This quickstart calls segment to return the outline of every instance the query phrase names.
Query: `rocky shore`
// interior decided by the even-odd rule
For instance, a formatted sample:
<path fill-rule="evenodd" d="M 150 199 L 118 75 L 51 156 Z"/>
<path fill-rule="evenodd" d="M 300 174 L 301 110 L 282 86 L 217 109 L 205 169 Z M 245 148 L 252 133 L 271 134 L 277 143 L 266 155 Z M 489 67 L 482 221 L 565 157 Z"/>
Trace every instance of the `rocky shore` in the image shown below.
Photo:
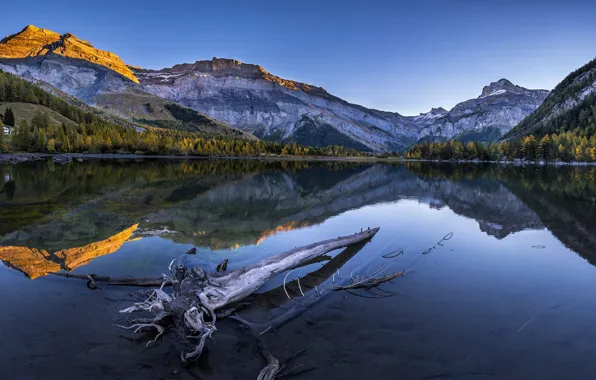
<path fill-rule="evenodd" d="M 46 160 L 51 157 L 53 162 L 59 164 L 65 164 L 73 161 L 74 159 L 80 162 L 83 161 L 83 155 L 79 154 L 58 154 L 54 155 L 41 153 L 16 153 L 12 154 L 0 154 L 0 163 L 7 163 L 16 164 L 26 162 L 37 161 L 41 161 Z"/>

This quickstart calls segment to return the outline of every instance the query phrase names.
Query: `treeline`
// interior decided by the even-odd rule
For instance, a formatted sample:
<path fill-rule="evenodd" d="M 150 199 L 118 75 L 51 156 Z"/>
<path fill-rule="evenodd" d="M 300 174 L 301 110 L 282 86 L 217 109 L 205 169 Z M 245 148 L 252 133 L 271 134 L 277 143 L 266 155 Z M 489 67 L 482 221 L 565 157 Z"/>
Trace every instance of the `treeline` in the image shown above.
<path fill-rule="evenodd" d="M 303 156 L 352 156 L 364 153 L 338 146 L 321 148 L 300 146 L 295 144 L 287 145 L 271 142 L 234 139 L 220 139 L 199 137 L 189 132 L 170 130 L 166 131 L 148 130 L 140 132 L 132 128 L 123 127 L 99 120 L 91 123 L 82 122 L 76 126 L 58 125 L 50 125 L 48 114 L 38 111 L 29 124 L 25 119 L 21 121 L 13 134 L 11 144 L 4 144 L 7 151 L 20 152 L 69 153 L 123 153 L 177 155 L 255 156 L 262 155 Z"/>
<path fill-rule="evenodd" d="M 511 187 L 515 185 L 520 185 L 527 189 L 546 192 L 562 196 L 566 199 L 575 199 L 588 201 L 593 204 L 596 191 L 596 167 L 572 166 L 563 167 L 543 166 L 531 166 L 519 167 L 511 165 L 504 166 L 491 164 L 461 164 L 418 162 L 411 161 L 403 163 L 409 170 L 420 177 L 431 179 L 448 180 L 454 182 L 465 180 L 479 180 L 485 178 L 501 182 Z"/>
<path fill-rule="evenodd" d="M 135 153 L 139 154 L 247 156 L 270 155 L 305 156 L 357 156 L 365 154 L 359 151 L 338 146 L 320 147 L 307 147 L 294 144 L 283 144 L 272 142 L 243 140 L 230 138 L 210 138 L 202 134 L 173 130 L 141 130 L 112 123 L 103 119 L 92 113 L 70 104 L 42 89 L 13 75 L 0 71 L 0 101 L 39 104 L 59 113 L 75 123 L 71 125 L 51 125 L 48 114 L 38 111 L 30 122 L 23 119 L 16 128 L 9 142 L 0 129 L 0 151 L 5 152 L 88 153 Z M 172 106 L 170 110 L 182 118 L 197 118 L 195 114 L 181 107 Z"/>
<path fill-rule="evenodd" d="M 412 159 L 447 160 L 469 160 L 498 161 L 521 159 L 533 161 L 596 162 L 596 134 L 588 135 L 579 130 L 563 132 L 559 134 L 547 134 L 541 137 L 537 137 L 533 135 L 514 140 L 495 143 L 491 143 L 487 145 L 477 142 L 470 142 L 466 144 L 453 140 L 446 142 L 427 142 L 413 146 L 404 154 L 405 158 Z"/>
<path fill-rule="evenodd" d="M 185 107 L 180 106 L 174 103 L 169 103 L 164 106 L 172 115 L 175 119 L 185 122 L 196 122 L 204 124 L 211 125 L 215 126 L 216 124 L 213 120 L 203 115 L 192 109 Z"/>

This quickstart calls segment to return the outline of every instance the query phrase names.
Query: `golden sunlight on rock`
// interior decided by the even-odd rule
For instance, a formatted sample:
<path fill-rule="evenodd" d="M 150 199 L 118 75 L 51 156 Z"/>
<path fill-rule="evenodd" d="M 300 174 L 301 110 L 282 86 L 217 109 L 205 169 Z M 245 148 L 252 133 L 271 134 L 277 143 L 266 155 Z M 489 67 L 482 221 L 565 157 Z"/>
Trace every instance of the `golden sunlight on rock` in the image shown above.
<path fill-rule="evenodd" d="M 291 231 L 295 229 L 302 228 L 310 226 L 310 223 L 306 222 L 301 222 L 291 221 L 284 224 L 273 229 L 267 230 L 263 232 L 257 241 L 256 246 L 260 244 L 269 237 L 277 234 L 281 232 Z"/>
<path fill-rule="evenodd" d="M 0 58 L 17 59 L 36 57 L 51 54 L 61 55 L 65 57 L 84 60 L 88 62 L 106 67 L 124 76 L 134 82 L 139 83 L 137 78 L 125 63 L 116 55 L 112 53 L 94 48 L 89 42 L 80 39 L 69 33 L 61 35 L 52 31 L 29 25 L 19 33 L 6 37 L 0 41 Z"/>

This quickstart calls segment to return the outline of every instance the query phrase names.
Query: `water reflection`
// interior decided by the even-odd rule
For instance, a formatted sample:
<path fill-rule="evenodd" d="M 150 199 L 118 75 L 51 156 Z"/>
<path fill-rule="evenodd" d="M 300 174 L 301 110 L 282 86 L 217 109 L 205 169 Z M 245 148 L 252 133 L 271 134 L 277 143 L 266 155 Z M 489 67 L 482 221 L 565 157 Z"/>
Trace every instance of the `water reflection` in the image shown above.
<path fill-rule="evenodd" d="M 595 168 L 503 167 L 480 165 L 440 165 L 417 163 L 394 165 L 339 162 L 275 162 L 230 160 L 226 161 L 155 162 L 97 161 L 55 166 L 50 161 L 0 167 L 0 257 L 6 266 L 17 269 L 32 279 L 57 270 L 71 270 L 88 263 L 91 259 L 117 251 L 125 241 L 156 236 L 178 243 L 190 244 L 212 250 L 228 250 L 258 244 L 279 233 L 315 225 L 351 209 L 405 199 L 412 199 L 438 209 L 446 207 L 458 214 L 475 220 L 483 232 L 498 239 L 523 230 L 548 228 L 558 239 L 590 261 L 595 262 L 596 235 L 590 215 L 595 215 Z"/>
<path fill-rule="evenodd" d="M 88 264 L 94 259 L 98 257 L 113 253 L 119 249 L 125 241 L 131 238 L 138 225 L 136 224 L 102 241 L 93 242 L 87 245 L 81 247 L 69 248 L 53 252 L 49 252 L 44 249 L 32 248 L 24 246 L 0 246 L 0 258 L 7 267 L 19 270 L 32 279 L 62 270 L 71 271 L 81 266 Z"/>
<path fill-rule="evenodd" d="M 506 167 L 478 165 L 380 164 L 237 161 L 149 162 L 96 161 L 57 166 L 45 162 L 0 167 L 0 257 L 11 272 L 0 265 L 3 307 L 0 318 L 5 378 L 39 378 L 148 379 L 156 378 L 203 379 L 253 379 L 265 363 L 234 320 L 223 319 L 202 361 L 187 368 L 180 365 L 179 350 L 170 338 L 147 348 L 147 342 L 113 326 L 119 310 L 131 303 L 113 302 L 129 296 L 130 288 L 107 287 L 91 292 L 82 283 L 48 276 L 31 281 L 18 270 L 33 278 L 56 269 L 121 276 L 159 276 L 173 259 L 182 254 L 189 264 L 213 266 L 229 257 L 231 270 L 285 249 L 379 225 L 382 230 L 367 244 L 332 253 L 324 260 L 297 269 L 287 277 L 289 299 L 281 286 L 284 275 L 267 283 L 239 315 L 265 328 L 272 319 L 285 318 L 285 312 L 302 306 L 315 291 L 307 288 L 329 289 L 329 284 L 348 279 L 361 268 L 378 268 L 388 264 L 382 255 L 401 247 L 405 251 L 389 270 L 406 272 L 406 276 L 384 286 L 397 297 L 371 300 L 334 291 L 275 333 L 261 336 L 281 358 L 309 348 L 294 364 L 314 368 L 296 379 L 427 378 L 475 378 L 483 374 L 498 379 L 590 378 L 596 369 L 593 363 L 595 268 L 572 251 L 595 264 L 596 241 L 594 168 Z M 426 255 L 420 255 L 450 231 L 454 237 Z M 197 255 L 184 255 L 191 246 L 197 246 Z M 299 275 L 304 298 L 295 281 Z"/>

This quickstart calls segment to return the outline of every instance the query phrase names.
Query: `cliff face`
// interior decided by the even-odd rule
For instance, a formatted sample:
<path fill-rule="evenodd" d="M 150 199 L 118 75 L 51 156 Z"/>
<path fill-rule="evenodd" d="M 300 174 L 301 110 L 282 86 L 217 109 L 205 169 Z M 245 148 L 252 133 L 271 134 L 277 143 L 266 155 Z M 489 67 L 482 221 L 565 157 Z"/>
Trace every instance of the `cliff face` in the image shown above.
<path fill-rule="evenodd" d="M 377 151 L 401 150 L 420 140 L 445 140 L 449 139 L 495 141 L 510 130 L 540 105 L 548 94 L 547 90 L 529 90 L 502 79 L 484 87 L 479 97 L 459 103 L 450 112 L 440 107 L 415 117 L 405 117 L 396 113 L 377 111 L 348 103 L 328 93 L 322 88 L 282 79 L 270 74 L 260 66 L 241 63 L 233 60 L 215 58 L 211 61 L 200 61 L 157 71 L 145 70 L 134 70 L 144 90 L 160 97 L 176 101 L 266 139 L 295 141 L 309 145 L 327 145 L 334 141 L 342 145 Z"/>
<path fill-rule="evenodd" d="M 132 81 L 138 83 L 137 79 L 132 72 L 120 58 L 115 54 L 94 48 L 89 42 L 80 39 L 69 33 L 61 35 L 55 32 L 29 25 L 19 33 L 7 37 L 0 41 L 0 58 L 5 59 L 21 59 L 46 56 L 47 55 L 54 54 L 69 58 L 78 59 L 109 68 L 109 69 L 118 73 Z"/>
<path fill-rule="evenodd" d="M 210 61 L 199 61 L 192 64 L 184 64 L 161 70 L 150 70 L 134 69 L 143 90 L 163 98 L 178 102 L 265 139 L 293 141 L 307 145 L 329 145 L 334 144 L 368 150 L 387 150 L 402 149 L 417 139 L 417 127 L 406 118 L 396 113 L 380 112 L 349 103 L 330 94 L 322 88 L 281 78 L 271 74 L 258 65 L 246 64 L 230 59 L 214 58 Z"/>

